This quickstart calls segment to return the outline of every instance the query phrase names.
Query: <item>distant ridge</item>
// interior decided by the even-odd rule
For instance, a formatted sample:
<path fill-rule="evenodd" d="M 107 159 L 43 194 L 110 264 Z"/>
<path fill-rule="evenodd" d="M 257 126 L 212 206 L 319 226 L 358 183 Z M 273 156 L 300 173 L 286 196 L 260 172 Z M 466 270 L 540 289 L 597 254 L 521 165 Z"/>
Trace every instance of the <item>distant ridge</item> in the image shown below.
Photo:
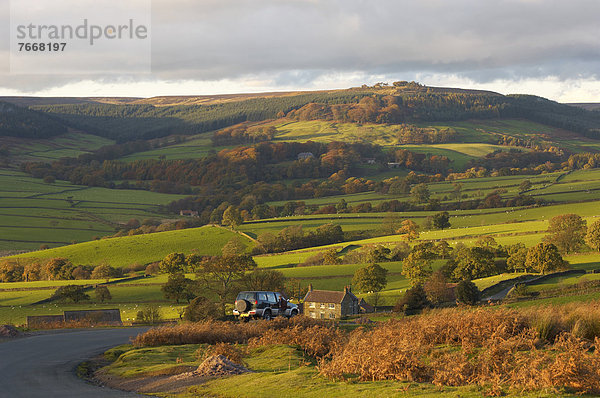
<path fill-rule="evenodd" d="M 600 111 L 600 103 L 568 103 L 568 105 L 569 105 L 581 108 L 592 111 Z"/>
<path fill-rule="evenodd" d="M 364 91 L 360 87 L 345 89 L 317 90 L 269 92 L 204 95 L 180 95 L 158 96 L 146 98 L 136 97 L 44 97 L 10 96 L 0 97 L 0 100 L 22 106 L 68 105 L 100 103 L 98 104 L 131 105 L 176 106 L 210 105 L 262 98 L 272 98 L 287 97 L 308 94 L 316 94 L 337 93 L 357 91 Z M 492 91 L 468 89 L 445 87 L 427 87 L 425 89 L 441 94 L 456 93 L 501 96 L 501 94 Z M 386 86 L 372 93 L 380 93 L 381 90 L 386 91 Z"/>

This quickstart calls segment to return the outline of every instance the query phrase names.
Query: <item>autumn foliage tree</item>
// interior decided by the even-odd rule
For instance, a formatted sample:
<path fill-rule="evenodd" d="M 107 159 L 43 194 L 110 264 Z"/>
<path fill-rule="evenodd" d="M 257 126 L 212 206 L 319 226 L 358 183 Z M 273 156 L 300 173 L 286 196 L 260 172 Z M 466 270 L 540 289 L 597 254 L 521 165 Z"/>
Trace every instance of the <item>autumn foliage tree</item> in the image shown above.
<path fill-rule="evenodd" d="M 418 232 L 419 227 L 414 221 L 410 220 L 406 220 L 402 221 L 401 226 L 396 232 L 396 233 L 403 235 L 404 239 L 411 241 L 415 240 L 419 238 L 419 230 Z"/>

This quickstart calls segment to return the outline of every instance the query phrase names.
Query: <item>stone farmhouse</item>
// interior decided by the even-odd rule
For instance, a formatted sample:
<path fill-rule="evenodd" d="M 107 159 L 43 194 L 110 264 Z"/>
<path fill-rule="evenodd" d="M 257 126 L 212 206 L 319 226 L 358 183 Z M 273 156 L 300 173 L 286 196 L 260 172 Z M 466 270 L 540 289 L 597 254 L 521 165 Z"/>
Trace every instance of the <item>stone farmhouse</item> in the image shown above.
<path fill-rule="evenodd" d="M 359 314 L 360 310 L 359 303 L 359 299 L 351 292 L 351 288 L 347 286 L 341 291 L 314 290 L 309 284 L 309 290 L 304 299 L 303 309 L 304 315 L 318 319 L 337 319 L 348 316 Z"/>

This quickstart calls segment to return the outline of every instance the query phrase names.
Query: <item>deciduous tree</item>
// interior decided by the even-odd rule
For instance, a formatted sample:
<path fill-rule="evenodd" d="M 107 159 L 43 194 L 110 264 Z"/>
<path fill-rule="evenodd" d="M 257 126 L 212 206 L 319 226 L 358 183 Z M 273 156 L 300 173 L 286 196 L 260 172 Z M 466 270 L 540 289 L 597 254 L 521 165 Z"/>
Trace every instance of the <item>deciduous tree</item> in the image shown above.
<path fill-rule="evenodd" d="M 476 285 L 472 281 L 468 280 L 461 280 L 456 287 L 456 298 L 459 303 L 470 305 L 474 305 L 478 303 L 481 297 L 481 293 Z"/>
<path fill-rule="evenodd" d="M 371 264 L 367 266 L 356 270 L 353 279 L 353 285 L 359 290 L 364 293 L 369 292 L 377 292 L 383 289 L 387 284 L 387 276 L 388 270 L 377 264 Z"/>
<path fill-rule="evenodd" d="M 170 253 L 162 260 L 160 264 L 160 268 L 161 272 L 169 274 L 174 274 L 183 272 L 185 267 L 187 264 L 185 255 L 182 253 Z"/>
<path fill-rule="evenodd" d="M 404 236 L 402 237 L 410 242 L 419 238 L 419 230 L 418 232 L 419 227 L 414 221 L 410 220 L 405 220 L 401 222 L 401 227 L 395 232 Z"/>
<path fill-rule="evenodd" d="M 430 197 L 430 192 L 426 184 L 422 183 L 416 185 L 410 190 L 410 194 L 412 199 L 415 203 L 427 203 Z"/>
<path fill-rule="evenodd" d="M 479 247 L 470 247 L 456 252 L 455 260 L 456 266 L 454 270 L 454 277 L 458 279 L 469 280 L 494 275 L 496 272 L 496 268 L 494 262 L 494 255 L 490 250 Z"/>
<path fill-rule="evenodd" d="M 243 219 L 239 210 L 236 206 L 230 206 L 224 211 L 222 219 L 222 224 L 228 226 L 235 227 L 243 223 Z"/>
<path fill-rule="evenodd" d="M 451 225 L 449 221 L 449 213 L 445 211 L 437 213 L 433 217 L 433 226 L 438 229 L 442 230 L 450 227 Z"/>
<path fill-rule="evenodd" d="M 235 288 L 236 281 L 243 277 L 247 271 L 250 271 L 256 268 L 256 264 L 250 255 L 239 255 L 237 256 L 226 256 L 207 258 L 201 263 L 196 272 L 197 281 L 203 289 L 215 293 L 219 298 L 219 303 L 224 313 L 224 304 L 231 296 Z"/>
<path fill-rule="evenodd" d="M 533 271 L 533 269 L 528 268 L 526 264 L 528 249 L 522 244 L 515 247 L 509 248 L 509 256 L 507 260 L 507 266 L 508 270 L 516 272 L 518 271 L 527 272 Z"/>
<path fill-rule="evenodd" d="M 528 250 L 525 264 L 527 268 L 533 269 L 541 273 L 552 271 L 566 267 L 569 264 L 565 262 L 560 254 L 558 249 L 554 244 L 541 242 L 537 245 L 532 247 Z"/>
<path fill-rule="evenodd" d="M 547 229 L 548 234 L 543 238 L 544 242 L 551 243 L 557 247 L 563 252 L 569 253 L 580 249 L 584 244 L 584 240 L 586 233 L 586 221 L 576 214 L 563 214 L 552 218 L 549 223 L 548 230 Z"/>
<path fill-rule="evenodd" d="M 589 226 L 587 232 L 586 237 L 586 241 L 589 246 L 596 251 L 600 251 L 600 220 L 597 220 Z"/>
<path fill-rule="evenodd" d="M 108 288 L 108 287 L 100 285 L 95 288 L 95 297 L 97 302 L 103 303 L 112 299 L 112 296 Z"/>
<path fill-rule="evenodd" d="M 84 292 L 84 286 L 76 285 L 68 285 L 66 286 L 62 286 L 57 289 L 52 296 L 52 298 L 57 300 L 64 301 L 71 300 L 75 303 L 86 300 L 90 299 L 89 295 Z"/>
<path fill-rule="evenodd" d="M 432 263 L 431 254 L 423 250 L 414 250 L 403 260 L 402 273 L 406 278 L 410 280 L 412 286 L 422 285 L 432 272 L 431 263 Z"/>
<path fill-rule="evenodd" d="M 247 290 L 254 290 L 261 291 L 259 290 L 270 291 L 280 291 L 284 290 L 286 278 L 282 272 L 274 270 L 262 269 L 257 269 L 244 275 L 241 280 L 242 287 Z"/>
<path fill-rule="evenodd" d="M 188 302 L 196 296 L 195 292 L 196 288 L 194 281 L 185 277 L 183 273 L 174 273 L 169 275 L 168 280 L 161 288 L 161 290 L 166 299 L 173 299 L 178 303 L 184 300 Z"/>

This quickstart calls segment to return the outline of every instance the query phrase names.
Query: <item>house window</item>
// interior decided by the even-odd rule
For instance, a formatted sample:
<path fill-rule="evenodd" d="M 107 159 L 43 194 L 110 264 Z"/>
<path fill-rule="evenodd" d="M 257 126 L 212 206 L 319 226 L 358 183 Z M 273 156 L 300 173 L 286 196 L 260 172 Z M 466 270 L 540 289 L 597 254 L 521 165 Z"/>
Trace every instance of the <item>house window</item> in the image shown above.
<path fill-rule="evenodd" d="M 316 304 L 315 302 L 310 302 L 309 306 L 310 308 L 314 308 L 316 307 L 315 303 Z"/>
<path fill-rule="evenodd" d="M 326 313 L 322 312 L 320 314 L 320 319 L 325 319 L 325 314 Z"/>
<path fill-rule="evenodd" d="M 330 314 L 329 312 L 329 318 L 331 319 L 335 319 L 335 313 L 331 312 Z"/>
<path fill-rule="evenodd" d="M 312 318 L 316 318 L 316 313 L 311 311 L 310 313 L 310 317 Z"/>
<path fill-rule="evenodd" d="M 325 303 L 320 303 L 320 308 L 325 308 Z"/>
<path fill-rule="evenodd" d="M 335 309 L 335 304 L 334 303 L 330 303 L 329 305 L 329 309 Z"/>

